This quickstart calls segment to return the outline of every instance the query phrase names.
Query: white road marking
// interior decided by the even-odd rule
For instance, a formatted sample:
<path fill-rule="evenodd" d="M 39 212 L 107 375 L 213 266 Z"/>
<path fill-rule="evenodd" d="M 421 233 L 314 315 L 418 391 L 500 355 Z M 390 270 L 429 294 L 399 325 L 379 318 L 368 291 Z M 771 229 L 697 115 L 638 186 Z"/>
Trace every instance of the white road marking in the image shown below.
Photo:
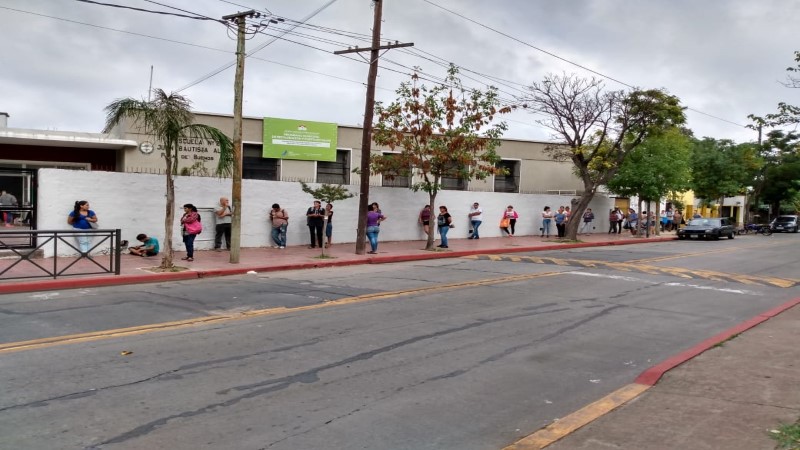
<path fill-rule="evenodd" d="M 635 282 L 674 287 L 688 288 L 702 290 L 709 290 L 742 295 L 763 296 L 763 294 L 759 292 L 746 290 L 736 289 L 722 288 L 675 282 L 663 283 L 654 282 L 635 277 L 603 274 L 587 272 L 572 271 L 563 273 L 567 274 L 585 276 L 611 279 L 623 281 Z"/>
<path fill-rule="evenodd" d="M 49 292 L 51 293 L 47 293 L 37 294 L 31 295 L 31 298 L 34 298 L 38 300 L 47 300 L 58 296 L 61 294 L 58 292 Z"/>

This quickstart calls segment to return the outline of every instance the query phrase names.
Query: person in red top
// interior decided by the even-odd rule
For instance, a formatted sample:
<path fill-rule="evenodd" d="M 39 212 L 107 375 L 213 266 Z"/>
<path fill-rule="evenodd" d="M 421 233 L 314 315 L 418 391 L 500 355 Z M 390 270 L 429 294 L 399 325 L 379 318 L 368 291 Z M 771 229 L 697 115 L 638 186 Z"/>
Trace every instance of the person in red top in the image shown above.
<path fill-rule="evenodd" d="M 430 226 L 431 210 L 430 205 L 426 204 L 420 212 L 418 218 L 418 222 L 423 226 L 423 230 L 427 236 L 430 232 Z"/>
<path fill-rule="evenodd" d="M 201 220 L 197 208 L 191 204 L 186 204 L 183 206 L 184 210 L 184 214 L 180 220 L 182 228 L 183 241 L 186 247 L 187 255 L 180 259 L 188 261 L 193 261 L 194 247 L 194 242 L 196 237 L 202 230 Z"/>

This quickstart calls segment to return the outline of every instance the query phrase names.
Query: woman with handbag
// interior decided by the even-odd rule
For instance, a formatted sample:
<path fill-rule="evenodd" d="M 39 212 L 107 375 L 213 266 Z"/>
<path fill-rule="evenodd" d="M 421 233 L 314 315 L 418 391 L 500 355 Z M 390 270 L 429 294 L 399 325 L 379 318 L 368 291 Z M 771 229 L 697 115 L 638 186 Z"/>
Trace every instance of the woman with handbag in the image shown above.
<path fill-rule="evenodd" d="M 504 213 L 500 223 L 500 228 L 508 234 L 508 237 L 514 237 L 515 228 L 515 224 L 519 216 L 517 212 L 513 209 L 513 206 L 509 205 Z"/>
<path fill-rule="evenodd" d="M 453 227 L 452 222 L 452 218 L 448 211 L 446 206 L 439 206 L 440 213 L 437 218 L 437 224 L 441 240 L 441 244 L 437 247 L 442 248 L 449 248 L 448 245 L 447 234 L 449 229 Z"/>
<path fill-rule="evenodd" d="M 181 218 L 183 241 L 186 247 L 187 255 L 180 259 L 187 261 L 193 261 L 194 247 L 194 242 L 197 235 L 201 233 L 202 229 L 201 219 L 196 207 L 191 204 L 183 204 L 184 214 Z"/>
<path fill-rule="evenodd" d="M 67 223 L 75 229 L 82 230 L 86 230 L 96 228 L 98 219 L 94 211 L 90 210 L 88 201 L 83 200 L 75 202 L 73 211 L 68 214 Z M 91 241 L 91 235 L 84 235 L 80 234 L 75 236 L 81 252 L 85 257 L 89 252 Z"/>

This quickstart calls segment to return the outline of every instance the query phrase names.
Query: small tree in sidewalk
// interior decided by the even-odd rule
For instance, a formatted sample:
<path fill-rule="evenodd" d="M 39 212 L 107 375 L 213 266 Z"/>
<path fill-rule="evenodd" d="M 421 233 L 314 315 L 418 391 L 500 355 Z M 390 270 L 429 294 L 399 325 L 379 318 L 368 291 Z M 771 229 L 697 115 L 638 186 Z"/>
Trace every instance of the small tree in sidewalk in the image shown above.
<path fill-rule="evenodd" d="M 491 86 L 485 91 L 465 88 L 458 77 L 458 69 L 451 64 L 444 84 L 430 88 L 420 83 L 418 72 L 413 74 L 410 82 L 403 82 L 397 90 L 398 99 L 389 105 L 377 103 L 375 109 L 377 120 L 373 130 L 373 142 L 400 152 L 381 155 L 372 155 L 370 168 L 373 174 L 380 174 L 389 179 L 399 176 L 415 176 L 418 180 L 409 187 L 414 191 L 428 192 L 432 215 L 435 210 L 435 200 L 445 178 L 466 181 L 473 179 L 483 180 L 490 175 L 503 173 L 504 169 L 495 166 L 501 160 L 494 150 L 500 143 L 499 139 L 507 128 L 504 122 L 494 123 L 496 115 L 511 112 L 511 107 L 501 107 L 497 89 Z M 435 226 L 429 227 L 426 250 L 433 250 Z"/>
<path fill-rule="evenodd" d="M 165 164 L 166 195 L 165 230 L 161 269 L 171 269 L 173 265 L 172 231 L 174 226 L 175 200 L 174 176 L 178 174 L 178 167 L 180 144 L 183 139 L 200 138 L 212 141 L 220 147 L 220 156 L 217 174 L 222 177 L 231 173 L 233 143 L 223 132 L 216 128 L 206 125 L 194 123 L 194 115 L 191 111 L 191 103 L 188 98 L 175 93 L 168 94 L 160 89 L 152 89 L 153 100 L 139 100 L 131 98 L 118 99 L 106 106 L 106 124 L 103 132 L 109 132 L 123 120 L 128 119 L 133 120 L 133 126 L 145 134 L 151 134 L 163 147 L 163 156 Z"/>
<path fill-rule="evenodd" d="M 335 185 L 323 184 L 316 189 L 312 188 L 304 182 L 300 182 L 303 192 L 310 194 L 315 199 L 328 204 L 332 204 L 337 201 L 343 200 L 354 197 L 354 194 L 350 193 L 347 188 L 341 185 Z M 327 229 L 327 223 L 329 219 L 327 213 L 324 218 L 324 223 L 323 230 Z M 320 258 L 325 258 L 325 244 L 321 248 L 321 253 Z"/>

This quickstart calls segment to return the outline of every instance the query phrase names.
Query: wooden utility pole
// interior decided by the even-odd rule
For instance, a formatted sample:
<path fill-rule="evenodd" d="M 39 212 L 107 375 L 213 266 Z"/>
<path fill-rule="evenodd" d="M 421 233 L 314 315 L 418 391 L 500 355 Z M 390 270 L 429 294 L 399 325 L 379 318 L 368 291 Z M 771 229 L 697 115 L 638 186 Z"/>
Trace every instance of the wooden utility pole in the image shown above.
<path fill-rule="evenodd" d="M 230 263 L 239 263 L 240 259 L 241 235 L 242 185 L 242 169 L 243 165 L 242 144 L 242 106 L 245 51 L 246 18 L 256 16 L 254 9 L 246 12 L 223 16 L 223 19 L 237 25 L 238 30 L 237 37 L 237 49 L 236 54 L 237 58 L 234 88 L 234 118 L 233 147 L 233 174 L 231 199 L 234 213 L 232 217 L 230 251 Z"/>
<path fill-rule="evenodd" d="M 382 0 L 373 0 L 374 6 L 374 16 L 372 40 L 371 47 L 362 49 L 357 47 L 334 52 L 336 55 L 369 51 L 370 53 L 368 80 L 362 137 L 360 169 L 360 187 L 359 210 L 356 243 L 356 254 L 363 255 L 366 251 L 365 243 L 367 211 L 369 199 L 369 180 L 370 174 L 369 163 L 371 151 L 371 135 L 374 111 L 375 87 L 378 69 L 379 51 L 395 48 L 413 46 L 413 43 L 397 43 L 380 46 L 380 40 L 382 17 Z"/>

